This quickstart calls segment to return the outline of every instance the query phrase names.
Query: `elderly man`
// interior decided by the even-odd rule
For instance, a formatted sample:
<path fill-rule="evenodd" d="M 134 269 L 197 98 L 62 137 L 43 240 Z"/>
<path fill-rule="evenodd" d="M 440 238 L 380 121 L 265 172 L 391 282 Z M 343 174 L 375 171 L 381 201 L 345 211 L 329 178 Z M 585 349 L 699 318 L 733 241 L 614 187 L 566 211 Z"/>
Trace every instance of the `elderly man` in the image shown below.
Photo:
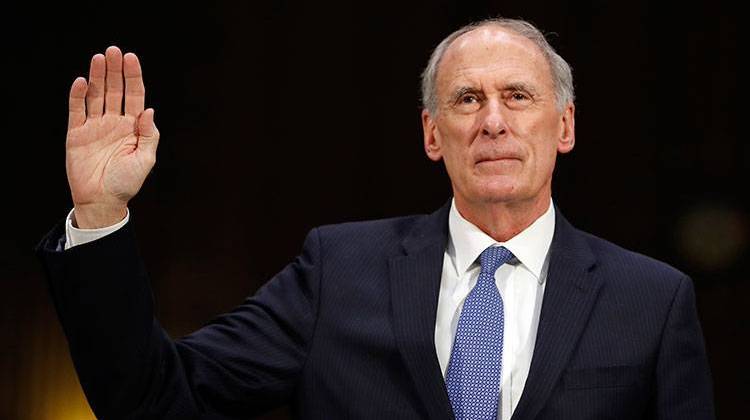
<path fill-rule="evenodd" d="M 83 386 L 95 414 L 105 418 L 245 418 L 279 404 L 290 403 L 299 418 L 566 419 L 713 419 L 712 386 L 690 278 L 671 267 L 573 228 L 551 201 L 551 182 L 557 154 L 574 148 L 574 98 L 570 68 L 533 25 L 520 20 L 494 19 L 469 25 L 448 36 L 436 48 L 423 75 L 424 148 L 429 159 L 445 162 L 455 197 L 434 214 L 320 227 L 310 231 L 300 256 L 239 307 L 189 335 L 173 341 L 155 320 L 146 271 L 138 253 L 127 206 L 154 164 L 158 138 L 153 109 L 144 110 L 144 87 L 137 57 L 112 47 L 92 59 L 89 79 L 78 78 L 71 88 L 69 127 L 66 149 L 67 172 L 75 208 L 39 243 L 38 252 L 48 271 L 51 292 Z"/>

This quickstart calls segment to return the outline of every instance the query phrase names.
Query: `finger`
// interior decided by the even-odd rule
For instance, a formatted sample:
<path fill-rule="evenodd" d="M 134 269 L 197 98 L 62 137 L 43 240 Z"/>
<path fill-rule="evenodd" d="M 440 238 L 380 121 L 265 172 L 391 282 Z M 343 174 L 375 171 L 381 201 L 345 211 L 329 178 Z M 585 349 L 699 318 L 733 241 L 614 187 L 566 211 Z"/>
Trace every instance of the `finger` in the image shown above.
<path fill-rule="evenodd" d="M 134 53 L 126 53 L 123 58 L 123 66 L 125 81 L 125 114 L 136 117 L 143 112 L 145 104 L 145 89 L 142 77 L 141 68 L 138 58 Z"/>
<path fill-rule="evenodd" d="M 69 99 L 69 109 L 68 130 L 76 128 L 84 124 L 86 120 L 86 107 L 85 103 L 88 87 L 85 78 L 79 76 L 73 83 L 71 87 Z"/>
<path fill-rule="evenodd" d="M 90 66 L 88 88 L 86 99 L 86 106 L 89 118 L 93 118 L 99 117 L 103 114 L 104 98 L 104 88 L 106 67 L 104 54 L 97 54 L 92 57 Z"/>
<path fill-rule="evenodd" d="M 123 82 L 122 65 L 122 54 L 119 48 L 112 46 L 107 49 L 105 54 L 106 58 L 106 71 L 105 94 L 105 113 L 109 114 L 122 115 Z"/>

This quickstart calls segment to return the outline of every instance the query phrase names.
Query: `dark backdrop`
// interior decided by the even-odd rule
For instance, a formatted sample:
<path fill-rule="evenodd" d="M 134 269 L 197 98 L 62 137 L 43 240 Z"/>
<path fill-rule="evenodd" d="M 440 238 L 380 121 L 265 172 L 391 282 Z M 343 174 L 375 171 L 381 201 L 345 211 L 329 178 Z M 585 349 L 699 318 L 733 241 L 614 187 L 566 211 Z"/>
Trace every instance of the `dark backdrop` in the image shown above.
<path fill-rule="evenodd" d="M 560 158 L 554 183 L 554 201 L 576 226 L 674 265 L 693 276 L 715 384 L 718 417 L 735 419 L 748 412 L 748 370 L 743 343 L 748 336 L 748 225 L 745 180 L 750 161 L 750 146 L 738 136 L 737 11 L 719 1 L 702 0 L 691 6 L 664 6 L 643 0 L 623 2 L 583 1 L 523 1 L 434 1 L 329 5 L 286 1 L 250 6 L 215 4 L 159 6 L 145 2 L 132 5 L 72 4 L 53 8 L 30 2 L 14 6 L 3 17 L 3 79 L 2 196 L 0 236 L 0 419 L 85 418 L 88 414 L 32 247 L 71 207 L 64 165 L 68 89 L 76 76 L 86 76 L 90 57 L 113 43 L 140 56 L 147 90 L 147 106 L 154 107 L 161 137 L 156 168 L 130 206 L 158 304 L 158 316 L 174 337 L 184 334 L 239 303 L 295 256 L 308 229 L 319 224 L 430 212 L 450 198 L 449 182 L 441 166 L 428 161 L 422 150 L 418 78 L 431 49 L 450 31 L 472 20 L 498 15 L 527 18 L 551 34 L 551 42 L 572 65 L 577 91 L 577 146 L 573 153 Z M 267 418 L 287 418 L 283 408 Z"/>

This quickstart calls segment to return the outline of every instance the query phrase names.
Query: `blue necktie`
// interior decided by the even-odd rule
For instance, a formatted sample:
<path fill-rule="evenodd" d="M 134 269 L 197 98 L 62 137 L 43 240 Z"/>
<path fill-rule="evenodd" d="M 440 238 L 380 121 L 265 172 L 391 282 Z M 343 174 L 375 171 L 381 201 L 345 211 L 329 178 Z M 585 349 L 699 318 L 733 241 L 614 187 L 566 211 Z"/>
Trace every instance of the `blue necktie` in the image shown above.
<path fill-rule="evenodd" d="M 467 420 L 472 419 L 493 420 L 497 418 L 502 367 L 503 334 L 504 328 L 503 301 L 495 283 L 494 273 L 499 267 L 513 258 L 513 254 L 504 247 L 493 246 L 484 250 L 480 256 L 481 270 L 476 284 L 465 300 L 459 320 L 446 376 L 446 383 L 449 397 L 456 420 Z"/>

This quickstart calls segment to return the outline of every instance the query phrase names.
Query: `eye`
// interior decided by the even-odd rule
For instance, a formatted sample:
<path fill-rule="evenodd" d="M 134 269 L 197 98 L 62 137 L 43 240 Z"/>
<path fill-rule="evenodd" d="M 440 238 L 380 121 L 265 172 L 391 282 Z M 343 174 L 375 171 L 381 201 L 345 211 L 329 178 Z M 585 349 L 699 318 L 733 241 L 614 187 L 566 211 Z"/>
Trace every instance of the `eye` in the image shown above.
<path fill-rule="evenodd" d="M 466 104 L 470 104 L 477 103 L 479 102 L 479 98 L 474 94 L 465 94 L 459 98 L 459 103 Z"/>
<path fill-rule="evenodd" d="M 512 92 L 511 96 L 510 96 L 512 100 L 517 101 L 525 101 L 530 100 L 530 97 L 526 94 L 522 92 L 518 91 L 514 91 L 516 92 Z"/>
<path fill-rule="evenodd" d="M 534 97 L 527 91 L 519 89 L 514 89 L 506 92 L 504 96 L 506 103 L 509 108 L 514 109 L 520 110 L 525 109 L 530 106 L 534 101 Z"/>
<path fill-rule="evenodd" d="M 483 102 L 485 98 L 482 95 L 482 93 L 473 89 L 462 89 L 453 97 L 452 109 L 460 113 L 471 113 L 481 108 Z"/>

